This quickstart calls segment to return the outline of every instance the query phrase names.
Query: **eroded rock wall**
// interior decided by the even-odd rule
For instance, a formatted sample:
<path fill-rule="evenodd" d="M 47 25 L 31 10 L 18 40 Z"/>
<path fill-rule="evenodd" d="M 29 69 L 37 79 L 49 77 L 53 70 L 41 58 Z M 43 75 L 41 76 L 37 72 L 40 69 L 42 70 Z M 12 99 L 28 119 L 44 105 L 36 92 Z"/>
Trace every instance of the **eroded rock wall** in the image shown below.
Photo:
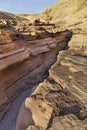
<path fill-rule="evenodd" d="M 64 129 L 73 130 L 73 129 L 80 130 L 86 130 L 87 128 L 87 104 L 86 106 L 87 98 L 87 92 L 86 88 L 87 80 L 87 75 L 86 71 L 87 63 L 87 31 L 86 33 L 87 27 L 87 2 L 84 0 L 74 0 L 66 1 L 68 0 L 63 0 L 59 3 L 58 3 L 54 6 L 46 10 L 46 11 L 39 15 L 39 16 L 42 20 L 43 18 L 49 21 L 50 17 L 52 20 L 52 22 L 56 23 L 56 29 L 61 31 L 67 29 L 71 30 L 73 31 L 73 35 L 68 45 L 68 49 L 59 53 L 56 63 L 53 65 L 49 71 L 49 78 L 38 86 L 36 90 L 32 93 L 31 97 L 26 98 L 24 106 L 32 113 L 32 116 L 30 116 L 30 119 L 33 119 L 33 123 L 31 123 L 27 129 L 28 130 L 34 129 L 41 130 L 46 130 L 44 129 L 53 130 L 66 130 Z M 19 121 L 18 119 L 17 125 L 20 124 L 21 120 Z M 34 109 L 32 106 L 35 105 Z M 21 112 L 20 114 L 19 112 L 19 118 L 20 116 Z M 48 18 L 47 16 L 49 16 L 49 20 Z M 19 129 L 17 130 L 20 130 L 20 126 Z M 23 127 L 23 122 L 22 125 Z M 24 125 L 26 128 L 25 124 Z"/>
<path fill-rule="evenodd" d="M 49 77 L 35 89 L 31 96 L 26 98 L 26 99 L 22 105 L 17 119 L 16 130 L 25 130 L 25 129 L 29 130 L 33 129 L 42 130 L 48 129 L 49 130 L 62 130 L 66 128 L 70 130 L 76 129 L 77 130 L 87 130 L 87 104 L 86 106 L 87 98 L 86 88 L 87 80 L 87 74 L 86 70 L 87 66 L 87 37 L 86 39 L 87 34 L 86 29 L 87 31 L 87 2 L 84 0 L 69 0 L 71 1 L 62 0 L 61 2 L 50 8 L 41 14 L 36 17 L 47 21 L 52 20 L 51 22 L 56 25 L 54 27 L 48 25 L 40 26 L 41 23 L 34 25 L 34 22 L 28 30 L 28 25 L 23 21 L 23 23 L 19 25 L 16 23 L 15 28 L 12 21 L 11 27 L 9 24 L 11 23 L 1 21 L 0 25 L 0 120 L 4 116 L 11 104 L 14 98 L 25 89 L 33 86 L 43 81 L 45 74 L 52 64 L 56 61 L 49 71 Z M 67 50 L 60 52 L 56 59 L 56 56 L 60 50 L 66 49 L 66 46 Z M 10 14 L 10 18 L 14 17 Z M 72 34 L 73 31 L 73 35 L 71 39 L 70 38 Z M 70 39 L 70 41 L 67 47 L 67 44 Z M 16 32 L 14 28 L 18 30 Z"/>
<path fill-rule="evenodd" d="M 58 54 L 59 50 L 63 49 L 67 46 L 67 42 L 71 36 L 73 34 L 69 31 L 67 31 L 60 33 L 61 34 L 55 36 L 55 38 L 50 37 L 40 40 L 35 39 L 37 40 L 32 41 L 32 43 L 26 42 L 21 35 L 11 27 L 7 28 L 1 28 L 0 41 L 0 94 L 0 118 L 1 120 L 2 118 L 7 111 L 11 104 L 14 98 L 25 89 L 26 89 L 35 85 L 42 81 L 43 81 L 44 77 L 45 74 L 50 67 L 56 60 L 56 55 Z M 34 45 L 33 43 L 34 41 Z"/>

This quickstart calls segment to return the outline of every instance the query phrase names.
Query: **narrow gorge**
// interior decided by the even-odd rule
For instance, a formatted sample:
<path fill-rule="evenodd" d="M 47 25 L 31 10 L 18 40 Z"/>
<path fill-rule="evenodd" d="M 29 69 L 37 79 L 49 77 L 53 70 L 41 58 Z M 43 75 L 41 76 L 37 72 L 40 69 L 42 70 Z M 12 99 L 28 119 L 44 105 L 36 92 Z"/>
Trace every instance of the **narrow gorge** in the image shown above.
<path fill-rule="evenodd" d="M 15 15 L 4 12 L 0 12 L 0 130 L 87 130 L 87 30 L 87 2 L 84 0 L 62 0 L 42 13 L 37 15 L 22 15 L 24 14 Z"/>
<path fill-rule="evenodd" d="M 18 115 L 12 116 L 16 119 L 10 119 L 13 121 L 9 122 L 10 118 L 8 121 L 9 124 L 6 124 L 5 118 L 6 119 L 15 113 L 13 108 L 13 113 L 11 112 L 12 110 L 10 112 L 8 112 L 11 106 L 13 107 L 12 104 L 14 104 L 13 100 L 16 100 L 17 102 L 17 96 L 21 94 L 24 91 L 28 92 L 32 92 L 33 91 L 33 87 L 36 86 L 45 79 L 46 79 L 48 75 L 48 71 L 51 66 L 56 60 L 57 55 L 59 52 L 59 51 L 64 49 L 67 48 L 68 44 L 68 42 L 70 39 L 72 35 L 72 32 L 67 30 L 67 31 L 55 33 L 54 36 L 49 36 L 45 38 L 45 35 L 43 40 L 43 38 L 27 41 L 26 40 L 24 37 L 17 34 L 19 32 L 14 32 L 14 28 L 13 30 L 10 26 L 9 29 L 5 27 L 4 26 L 1 30 L 1 42 L 0 47 L 1 45 L 0 66 L 0 78 L 2 78 L 0 82 L 0 87 L 2 88 L 0 93 L 1 97 L 1 101 L 0 106 L 1 104 L 0 111 L 1 111 L 0 114 L 1 123 L 0 124 L 1 130 L 14 129 L 13 127 L 14 127 L 12 123 L 16 120 L 17 116 Z M 18 106 L 17 110 L 19 108 L 19 104 L 18 103 L 14 105 L 16 105 Z M 25 94 L 24 97 L 26 97 Z M 5 36 L 5 40 L 4 38 Z M 3 97 L 3 101 L 2 99 Z"/>

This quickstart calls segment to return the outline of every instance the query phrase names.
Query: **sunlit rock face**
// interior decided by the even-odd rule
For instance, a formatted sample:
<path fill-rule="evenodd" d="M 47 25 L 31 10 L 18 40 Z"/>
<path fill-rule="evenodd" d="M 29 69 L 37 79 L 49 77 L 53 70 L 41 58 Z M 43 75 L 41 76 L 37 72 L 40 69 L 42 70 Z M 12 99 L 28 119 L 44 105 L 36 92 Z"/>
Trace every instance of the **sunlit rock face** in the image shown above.
<path fill-rule="evenodd" d="M 86 70 L 87 64 L 86 66 L 87 60 L 87 34 L 86 32 L 87 28 L 86 23 L 87 25 L 87 12 L 86 14 L 87 6 L 87 1 L 83 0 L 63 0 L 58 3 L 52 7 L 48 9 L 41 14 L 37 16 L 41 19 L 43 19 L 48 21 L 51 19 L 56 25 L 56 30 L 58 31 L 62 31 L 67 29 L 72 30 L 73 34 L 68 44 L 69 49 L 61 51 L 60 51 L 56 62 L 51 68 L 49 71 L 49 77 L 44 82 L 40 84 L 32 94 L 30 98 L 26 98 L 24 108 L 22 105 L 21 109 L 25 110 L 27 107 L 32 114 L 31 119 L 33 119 L 34 123 L 34 125 L 32 124 L 27 127 L 27 125 L 26 124 L 27 129 L 35 129 L 35 128 L 40 130 L 44 129 L 53 130 L 67 129 L 72 130 L 74 129 L 79 130 L 86 130 L 87 126 L 87 104 L 86 106 L 87 98 L 87 91 L 86 87 L 87 81 L 87 74 Z M 19 129 L 20 130 L 20 124 L 25 125 L 25 123 L 23 124 L 21 120 L 19 120 L 20 115 L 21 117 L 21 111 L 18 116 L 17 125 Z M 33 108 L 31 107 L 33 103 L 37 107 Z M 45 108 L 44 112 L 40 110 L 42 110 L 43 106 L 45 106 Z M 40 115 L 43 119 L 38 116 L 36 115 Z M 44 125 L 43 123 L 44 120 Z"/>
<path fill-rule="evenodd" d="M 72 35 L 72 31 L 68 31 L 68 30 L 61 32 L 57 32 L 53 31 L 54 24 L 48 23 L 43 22 L 45 23 L 40 22 L 36 24 L 35 21 L 31 23 L 33 25 L 28 27 L 29 21 L 25 20 L 21 22 L 19 27 L 19 20 L 16 25 L 11 24 L 8 20 L 5 20 L 6 24 L 4 26 L 3 22 L 4 20 L 1 21 L 2 25 L 0 27 L 0 120 L 2 120 L 0 123 L 0 129 L 3 128 L 7 130 L 11 127 L 13 130 L 13 126 L 9 125 L 5 126 L 1 122 L 5 119 L 6 113 L 11 107 L 11 105 L 14 99 L 15 98 L 26 89 L 28 88 L 32 88 L 41 82 L 47 77 L 48 73 L 47 73 L 52 64 L 56 61 L 57 53 L 58 55 L 59 51 L 66 48 L 69 41 Z M 20 112 L 19 113 L 18 119 L 17 119 L 20 124 L 20 126 L 18 122 L 17 128 L 18 130 L 21 129 L 21 130 L 27 128 L 30 123 L 30 125 L 34 124 L 34 118 L 37 126 L 39 124 L 39 120 L 38 118 L 37 120 L 35 115 L 33 120 L 32 115 L 31 109 L 29 113 L 28 109 L 23 106 L 24 110 Z M 51 107 L 44 102 L 42 106 L 47 108 L 46 114 L 44 116 L 39 113 L 39 114 L 42 120 L 45 118 L 47 118 L 45 122 L 42 121 L 42 123 L 41 128 L 42 126 L 46 128 L 52 113 L 52 107 Z M 22 121 L 21 120 L 20 113 L 22 112 L 24 117 Z M 31 36 L 28 32 L 28 29 L 32 29 Z M 24 30 L 23 31 L 22 25 L 26 25 Z M 29 103 L 27 99 L 26 105 L 28 106 Z M 37 111 L 39 110 L 38 105 L 37 103 Z M 23 127 L 21 126 L 21 122 L 23 122 Z M 27 116 L 26 121 L 24 115 L 25 115 Z M 38 33 L 38 28 L 40 28 L 39 32 Z M 44 108 L 42 108 L 42 111 L 44 111 Z M 7 15 L 6 13 L 6 19 L 7 17 L 8 13 Z M 27 115 L 30 113 L 29 117 Z M 32 33 L 34 33 L 33 37 Z M 26 110 L 27 110 L 27 114 L 26 114 Z M 29 101 L 32 102 L 32 101 L 33 100 Z M 48 112 L 49 109 L 49 114 Z M 47 117 L 48 114 L 48 119 Z M 24 122 L 24 121 L 25 119 L 25 123 Z"/>
<path fill-rule="evenodd" d="M 42 14 L 36 15 L 29 20 L 30 15 L 26 15 L 26 20 L 24 15 L 20 15 L 16 16 L 11 14 L 1 12 L 0 15 L 1 20 L 0 21 L 0 120 L 4 119 L 4 118 L 14 99 L 15 98 L 26 89 L 29 88 L 33 88 L 33 93 L 26 98 L 21 106 L 14 124 L 16 124 L 16 128 L 13 129 L 12 124 L 13 122 L 5 129 L 5 126 L 3 125 L 4 130 L 8 130 L 9 130 L 9 126 L 13 130 L 33 130 L 31 129 L 40 130 L 46 130 L 44 129 L 51 130 L 61 130 L 66 128 L 70 130 L 76 129 L 77 130 L 86 130 L 87 126 L 87 104 L 86 106 L 87 98 L 87 90 L 86 86 L 87 82 L 87 36 L 87 10 L 87 4 L 86 0 L 63 0 L 58 3 L 52 7 L 43 12 Z M 37 85 L 39 86 L 36 88 L 33 87 Z M 48 70 L 49 72 L 49 77 L 48 74 Z"/>

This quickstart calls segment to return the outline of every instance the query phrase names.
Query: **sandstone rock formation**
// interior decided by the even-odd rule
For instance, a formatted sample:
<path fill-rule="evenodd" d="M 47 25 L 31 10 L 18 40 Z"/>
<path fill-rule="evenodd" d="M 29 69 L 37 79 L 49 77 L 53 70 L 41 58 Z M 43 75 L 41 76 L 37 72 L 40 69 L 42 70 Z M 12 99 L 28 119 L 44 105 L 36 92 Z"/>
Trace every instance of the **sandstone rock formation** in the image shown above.
<path fill-rule="evenodd" d="M 86 44 L 87 38 L 87 32 L 86 34 L 87 25 L 86 27 L 87 21 L 87 11 L 86 13 L 87 7 L 87 2 L 84 0 L 72 0 L 68 1 L 66 0 L 62 0 L 61 2 L 52 7 L 48 9 L 37 17 L 40 17 L 41 19 L 45 18 L 44 19 L 49 21 L 50 19 L 55 23 L 57 27 L 56 31 L 61 31 L 67 29 L 72 30 L 73 34 L 73 35 L 68 45 L 68 50 L 62 51 L 59 54 L 56 62 L 51 68 L 49 71 L 49 78 L 38 86 L 37 88 L 31 96 L 25 100 L 25 108 L 28 108 L 30 112 L 31 110 L 33 121 L 34 119 L 34 126 L 32 123 L 32 128 L 33 130 L 37 126 L 39 130 L 43 129 L 54 130 L 64 130 L 66 129 L 71 130 L 75 129 L 77 130 L 81 129 L 82 130 L 86 130 L 87 128 L 87 104 L 86 106 L 87 98 L 87 93 L 86 89 L 87 77 L 86 69 L 87 65 L 86 66 L 87 60 L 87 42 Z M 34 103 L 35 107 L 33 109 L 32 106 Z M 46 104 L 44 110 L 44 105 L 42 104 Z M 21 114 L 22 113 L 19 113 L 19 118 Z M 49 14 L 49 18 L 48 20 L 48 16 Z M 31 129 L 30 127 L 27 129 Z M 41 110 L 43 109 L 44 111 Z"/>
<path fill-rule="evenodd" d="M 41 23 L 37 26 L 39 27 L 37 28 L 42 27 L 41 32 L 40 30 L 40 35 L 43 35 L 42 29 L 44 29 L 44 37 L 37 38 L 37 34 L 35 34 L 33 39 L 27 35 L 23 33 L 17 29 L 19 26 L 19 20 L 16 25 L 16 26 L 13 25 L 7 21 L 7 17 L 5 20 L 6 21 L 6 25 L 4 26 L 2 26 L 3 22 L 3 20 L 1 21 L 0 36 L 0 120 L 2 120 L 10 107 L 14 99 L 17 96 L 24 90 L 28 88 L 32 87 L 43 81 L 43 80 L 46 76 L 47 71 L 50 67 L 56 60 L 56 56 L 60 50 L 64 49 L 67 45 L 68 42 L 72 35 L 72 32 L 67 30 L 67 31 L 62 32 L 53 34 L 53 32 L 48 31 L 48 26 L 50 31 L 51 30 L 51 26 L 54 26 L 46 23 L 43 24 L 45 25 L 40 25 Z M 36 31 L 33 29 L 36 28 L 37 25 L 33 25 L 32 30 L 32 32 Z M 21 22 L 20 29 L 22 29 L 22 24 Z M 28 28 L 27 24 L 26 26 L 26 30 Z M 28 126 L 29 125 L 29 121 L 28 121 L 27 125 Z M 22 126 L 21 130 L 24 128 Z M 4 130 L 6 129 L 4 128 L 3 128 Z M 24 19 L 23 22 L 24 24 Z M 25 23 L 26 24 L 27 20 Z M 27 32 L 28 34 L 28 29 Z M 50 34 L 52 33 L 53 35 Z"/>
<path fill-rule="evenodd" d="M 26 89 L 28 88 L 33 88 L 33 91 L 33 93 L 26 98 L 21 107 L 18 116 L 16 123 L 16 130 L 46 130 L 44 129 L 51 130 L 86 130 L 87 128 L 87 90 L 86 85 L 87 81 L 87 70 L 86 72 L 87 66 L 87 31 L 86 33 L 87 27 L 87 2 L 84 0 L 63 0 L 52 7 L 48 9 L 41 14 L 33 16 L 28 17 L 32 17 L 32 21 L 27 19 L 28 15 L 26 15 L 26 20 L 22 14 L 17 16 L 3 12 L 1 12 L 0 31 L 0 120 L 2 120 L 10 107 L 14 99 L 15 98 Z M 0 130 L 10 130 L 6 128 L 3 125 L 3 129 L 0 128 Z M 47 72 L 49 69 L 49 77 Z M 34 88 L 36 85 L 39 87 Z M 54 61 L 56 63 L 53 65 Z M 9 129 L 15 130 L 11 128 Z"/>

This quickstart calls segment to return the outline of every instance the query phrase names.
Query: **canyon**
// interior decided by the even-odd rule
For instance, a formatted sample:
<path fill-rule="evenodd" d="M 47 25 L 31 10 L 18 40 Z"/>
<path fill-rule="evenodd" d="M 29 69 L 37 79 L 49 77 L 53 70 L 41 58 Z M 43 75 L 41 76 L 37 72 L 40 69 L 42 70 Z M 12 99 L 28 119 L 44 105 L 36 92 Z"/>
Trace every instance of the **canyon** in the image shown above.
<path fill-rule="evenodd" d="M 42 13 L 38 15 L 15 15 L 4 12 L 0 12 L 0 130 L 67 130 L 86 130 L 87 128 L 87 73 L 87 31 L 87 2 L 84 0 L 62 0 Z"/>

